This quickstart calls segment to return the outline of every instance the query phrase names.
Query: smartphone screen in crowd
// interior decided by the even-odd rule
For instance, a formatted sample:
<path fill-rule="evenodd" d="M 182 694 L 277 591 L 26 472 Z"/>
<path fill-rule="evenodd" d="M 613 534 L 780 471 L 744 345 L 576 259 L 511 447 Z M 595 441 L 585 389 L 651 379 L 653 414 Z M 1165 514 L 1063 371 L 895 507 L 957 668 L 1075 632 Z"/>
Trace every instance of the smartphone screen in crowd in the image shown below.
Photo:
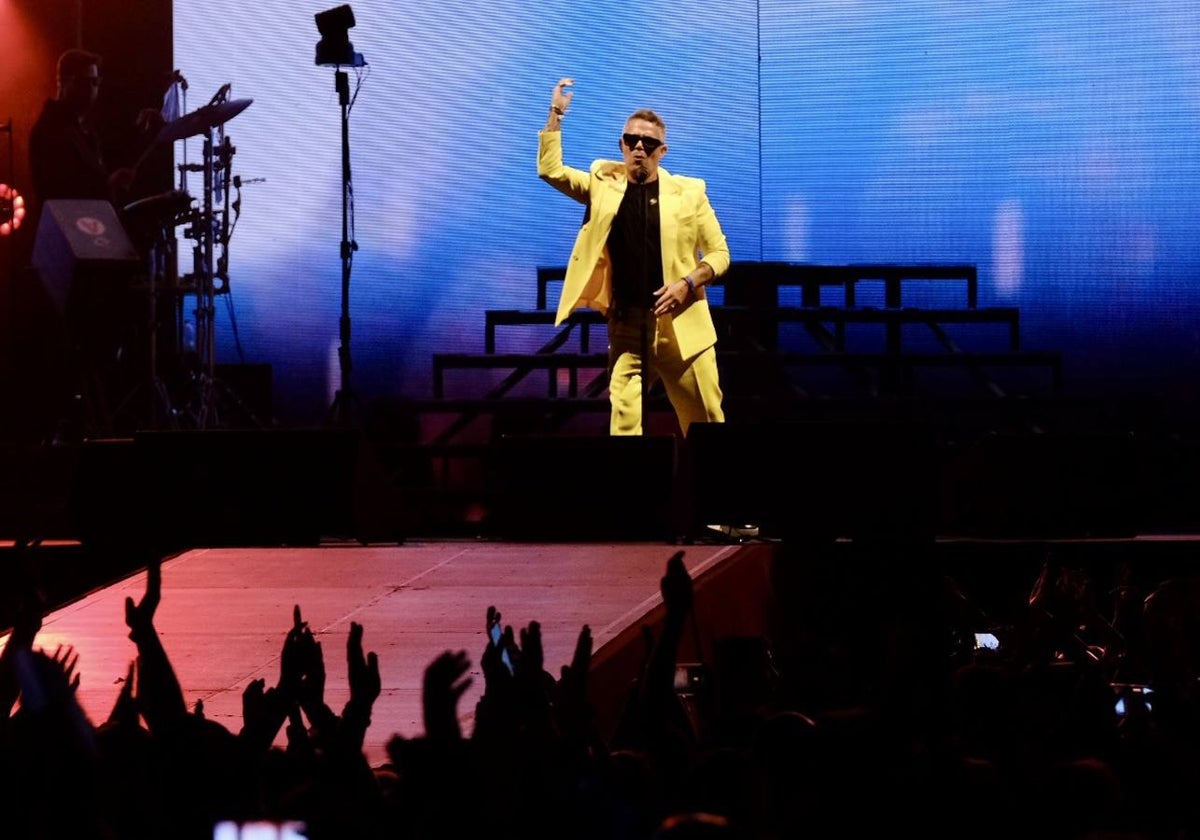
<path fill-rule="evenodd" d="M 300 821 L 248 821 L 244 822 L 228 821 L 220 821 L 215 824 L 213 830 L 213 840 L 307 840 L 307 831 L 304 823 Z"/>

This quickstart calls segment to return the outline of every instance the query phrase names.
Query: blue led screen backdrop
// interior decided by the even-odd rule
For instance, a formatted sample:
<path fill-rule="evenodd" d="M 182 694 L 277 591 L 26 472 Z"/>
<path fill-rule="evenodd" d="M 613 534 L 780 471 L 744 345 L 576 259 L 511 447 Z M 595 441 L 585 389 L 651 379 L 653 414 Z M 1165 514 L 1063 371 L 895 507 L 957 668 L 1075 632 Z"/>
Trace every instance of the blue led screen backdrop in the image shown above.
<path fill-rule="evenodd" d="M 534 307 L 536 266 L 564 264 L 583 210 L 536 178 L 536 143 L 556 79 L 572 75 L 578 84 L 563 143 L 569 165 L 618 155 L 617 138 L 625 117 L 640 106 L 657 109 L 668 124 L 667 169 L 706 178 L 735 260 L 825 262 L 971 262 L 980 268 L 980 305 L 1018 305 L 1026 347 L 1063 352 L 1068 387 L 1087 394 L 1145 389 L 1187 397 L 1199 372 L 1200 252 L 1195 198 L 1200 174 L 1200 14 L 1192 2 L 907 2 L 690 2 L 580 4 L 515 2 L 415 4 L 370 0 L 352 4 L 356 22 L 348 35 L 368 66 L 348 73 L 353 101 L 349 116 L 354 254 L 350 286 L 354 387 L 363 396 L 430 397 L 432 353 L 483 351 L 485 311 Z M 273 0 L 248 5 L 224 0 L 177 0 L 174 15 L 175 64 L 189 80 L 187 110 L 202 106 L 223 85 L 254 103 L 224 126 L 236 150 L 232 171 L 243 180 L 241 211 L 229 247 L 230 294 L 219 300 L 215 339 L 219 361 L 271 363 L 278 416 L 290 422 L 320 421 L 338 385 L 342 217 L 341 115 L 333 68 L 315 65 L 316 14 L 331 4 Z M 176 143 L 176 160 L 200 161 L 201 142 Z M 503 349 L 532 349 L 546 337 L 512 335 Z"/>

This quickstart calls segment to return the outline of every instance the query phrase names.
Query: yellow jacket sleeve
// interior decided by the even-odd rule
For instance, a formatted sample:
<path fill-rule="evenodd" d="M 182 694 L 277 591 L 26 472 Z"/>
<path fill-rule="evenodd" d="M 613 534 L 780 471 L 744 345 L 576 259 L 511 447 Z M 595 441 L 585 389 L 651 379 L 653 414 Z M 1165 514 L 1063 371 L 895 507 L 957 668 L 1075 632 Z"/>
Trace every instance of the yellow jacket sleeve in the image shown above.
<path fill-rule="evenodd" d="M 539 136 L 538 176 L 542 179 L 573 199 L 582 203 L 588 203 L 589 173 L 564 165 L 562 157 L 562 131 L 540 131 Z"/>

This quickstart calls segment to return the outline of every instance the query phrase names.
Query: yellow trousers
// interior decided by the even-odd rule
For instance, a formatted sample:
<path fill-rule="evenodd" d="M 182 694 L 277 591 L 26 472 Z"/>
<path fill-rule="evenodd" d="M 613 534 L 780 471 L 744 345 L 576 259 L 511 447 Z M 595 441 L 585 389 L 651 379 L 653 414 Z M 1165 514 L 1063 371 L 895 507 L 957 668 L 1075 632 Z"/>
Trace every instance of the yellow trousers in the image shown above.
<path fill-rule="evenodd" d="M 649 377 L 647 390 L 661 378 L 684 435 L 692 422 L 725 422 L 715 347 L 710 347 L 689 360 L 681 358 L 669 315 L 655 319 L 652 310 L 635 310 L 619 318 L 610 317 L 608 321 L 609 356 L 610 435 L 639 435 L 643 433 L 642 418 L 643 374 Z M 649 353 L 649 366 L 643 364 L 643 334 Z"/>

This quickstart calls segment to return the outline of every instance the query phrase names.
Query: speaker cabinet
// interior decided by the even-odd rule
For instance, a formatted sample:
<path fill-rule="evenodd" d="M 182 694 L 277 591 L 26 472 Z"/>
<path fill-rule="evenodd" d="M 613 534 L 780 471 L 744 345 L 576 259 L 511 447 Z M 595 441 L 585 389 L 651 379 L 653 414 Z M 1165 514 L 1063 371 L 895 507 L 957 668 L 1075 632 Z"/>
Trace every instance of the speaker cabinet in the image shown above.
<path fill-rule="evenodd" d="M 32 261 L 49 296 L 60 315 L 81 317 L 97 305 L 102 305 L 128 290 L 130 273 L 137 268 L 140 258 L 111 204 L 103 200 L 57 199 L 44 202 L 36 236 Z"/>

